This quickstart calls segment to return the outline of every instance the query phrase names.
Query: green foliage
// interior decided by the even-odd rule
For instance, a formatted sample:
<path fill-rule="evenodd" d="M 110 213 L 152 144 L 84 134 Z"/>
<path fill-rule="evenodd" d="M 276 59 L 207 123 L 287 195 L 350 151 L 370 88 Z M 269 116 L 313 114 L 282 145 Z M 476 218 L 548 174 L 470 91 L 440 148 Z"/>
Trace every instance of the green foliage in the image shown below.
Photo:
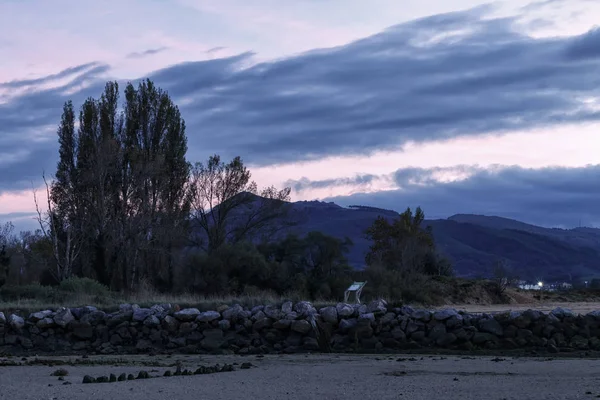
<path fill-rule="evenodd" d="M 72 277 L 68 279 L 61 282 L 58 287 L 59 290 L 72 293 L 85 293 L 89 295 L 96 296 L 107 296 L 109 293 L 109 288 L 95 280 L 88 278 Z"/>

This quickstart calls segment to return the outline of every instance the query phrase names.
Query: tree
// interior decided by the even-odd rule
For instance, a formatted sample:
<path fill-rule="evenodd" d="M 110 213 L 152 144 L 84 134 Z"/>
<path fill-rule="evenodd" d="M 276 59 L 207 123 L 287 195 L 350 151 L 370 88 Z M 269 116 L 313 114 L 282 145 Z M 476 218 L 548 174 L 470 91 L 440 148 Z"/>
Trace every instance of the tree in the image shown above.
<path fill-rule="evenodd" d="M 12 233 L 14 229 L 14 225 L 10 222 L 8 222 L 3 225 L 0 225 L 0 287 L 4 285 L 8 277 L 11 260 L 11 256 L 7 253 L 7 247 L 11 240 Z"/>
<path fill-rule="evenodd" d="M 173 281 L 172 267 L 174 246 L 184 237 L 190 199 L 188 188 L 190 165 L 185 158 L 187 143 L 184 121 L 168 94 L 155 86 L 149 79 L 135 87 L 130 83 L 126 86 L 123 108 L 119 112 L 119 85 L 115 82 L 108 82 L 99 100 L 89 98 L 82 104 L 79 114 L 79 125 L 76 135 L 72 102 L 66 103 L 58 132 L 60 161 L 57 166 L 56 178 L 51 186 L 48 206 L 50 227 L 47 231 L 58 242 L 57 248 L 70 248 L 69 239 L 75 237 L 81 240 L 82 257 L 70 257 L 70 262 L 76 264 L 78 274 L 85 275 L 93 274 L 101 283 L 116 289 L 131 290 L 140 278 L 147 276 L 170 287 Z M 74 265 L 68 271 L 74 271 Z"/>
<path fill-rule="evenodd" d="M 514 273 L 509 266 L 507 261 L 503 259 L 499 259 L 494 263 L 493 270 L 493 274 L 492 281 L 494 285 L 495 292 L 499 295 L 503 295 L 507 288 L 519 279 L 517 277 Z"/>
<path fill-rule="evenodd" d="M 210 253 L 214 251 L 226 243 L 237 243 L 242 241 L 256 239 L 259 235 L 263 238 L 271 236 L 276 232 L 290 225 L 290 222 L 285 220 L 289 206 L 291 187 L 279 191 L 274 187 L 269 187 L 259 191 L 255 182 L 250 181 L 251 173 L 243 163 L 240 157 L 236 157 L 229 163 L 222 162 L 219 155 L 212 155 L 205 166 L 203 163 L 196 163 L 192 171 L 192 189 L 193 193 L 192 208 L 192 216 L 194 227 L 200 229 L 205 240 L 197 239 L 196 243 Z"/>

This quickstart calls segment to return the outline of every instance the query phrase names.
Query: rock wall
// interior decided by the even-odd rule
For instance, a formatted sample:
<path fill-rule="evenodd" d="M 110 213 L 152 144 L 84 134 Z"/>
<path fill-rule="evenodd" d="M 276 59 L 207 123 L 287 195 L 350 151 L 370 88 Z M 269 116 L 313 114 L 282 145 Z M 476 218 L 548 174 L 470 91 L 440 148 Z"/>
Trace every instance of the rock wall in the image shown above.
<path fill-rule="evenodd" d="M 548 314 L 533 310 L 495 314 L 468 314 L 449 309 L 439 311 L 415 310 L 410 307 L 389 308 L 384 301 L 376 301 L 366 305 L 339 304 L 317 310 L 308 302 L 261 306 L 247 309 L 238 305 L 221 307 L 217 310 L 202 312 L 194 308 L 180 310 L 168 304 L 158 305 L 148 308 L 125 304 L 117 312 L 107 313 L 90 306 L 78 308 L 40 311 L 25 317 L 0 313 L 0 353 L 11 354 L 26 352 L 88 353 L 107 354 L 171 351 L 194 353 L 236 353 L 240 354 L 332 351 L 337 352 L 372 351 L 388 351 L 429 347 L 466 350 L 491 349 L 544 348 L 552 352 L 578 350 L 600 350 L 600 311 L 579 316 L 566 309 L 557 308 Z"/>

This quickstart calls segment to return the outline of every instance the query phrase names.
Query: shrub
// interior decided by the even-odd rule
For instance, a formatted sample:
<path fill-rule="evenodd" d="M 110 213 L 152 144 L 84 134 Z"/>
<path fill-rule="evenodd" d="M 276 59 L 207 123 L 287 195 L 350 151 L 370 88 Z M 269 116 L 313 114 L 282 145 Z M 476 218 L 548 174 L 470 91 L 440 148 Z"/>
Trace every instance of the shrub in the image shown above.
<path fill-rule="evenodd" d="M 109 294 L 109 290 L 106 286 L 95 280 L 88 278 L 73 277 L 61 282 L 58 288 L 61 291 L 72 293 L 83 294 L 94 296 L 106 296 Z"/>

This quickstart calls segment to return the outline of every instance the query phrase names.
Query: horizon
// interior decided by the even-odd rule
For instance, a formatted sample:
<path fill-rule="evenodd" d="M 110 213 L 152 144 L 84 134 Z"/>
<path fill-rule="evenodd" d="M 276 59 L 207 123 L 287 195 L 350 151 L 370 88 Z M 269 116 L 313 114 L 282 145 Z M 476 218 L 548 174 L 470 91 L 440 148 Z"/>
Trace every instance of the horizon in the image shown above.
<path fill-rule="evenodd" d="M 276 8 L 272 0 L 258 1 L 253 8 L 238 0 L 228 0 L 217 5 L 204 0 L 132 1 L 121 7 L 113 0 L 101 4 L 71 5 L 33 1 L 0 3 L 0 48 L 6 62 L 0 69 L 0 223 L 12 221 L 19 230 L 35 229 L 32 187 L 44 192 L 41 175 L 54 173 L 58 156 L 57 129 L 64 101 L 72 99 L 77 110 L 87 96 L 98 97 L 106 81 L 135 82 L 147 77 L 169 92 L 187 124 L 188 161 L 203 161 L 216 152 L 225 160 L 241 155 L 259 186 L 292 187 L 292 201 L 319 200 L 345 206 L 358 204 L 397 211 L 422 206 L 427 219 L 444 219 L 457 214 L 496 216 L 545 227 L 570 228 L 600 226 L 598 204 L 600 101 L 600 31 L 593 16 L 600 14 L 600 3 L 588 0 L 559 0 L 486 2 L 478 0 L 462 0 L 451 3 L 433 0 L 410 0 L 401 8 L 393 0 L 376 0 L 370 5 L 358 0 L 289 3 Z M 122 15 L 128 16 L 127 24 L 119 24 Z"/>

